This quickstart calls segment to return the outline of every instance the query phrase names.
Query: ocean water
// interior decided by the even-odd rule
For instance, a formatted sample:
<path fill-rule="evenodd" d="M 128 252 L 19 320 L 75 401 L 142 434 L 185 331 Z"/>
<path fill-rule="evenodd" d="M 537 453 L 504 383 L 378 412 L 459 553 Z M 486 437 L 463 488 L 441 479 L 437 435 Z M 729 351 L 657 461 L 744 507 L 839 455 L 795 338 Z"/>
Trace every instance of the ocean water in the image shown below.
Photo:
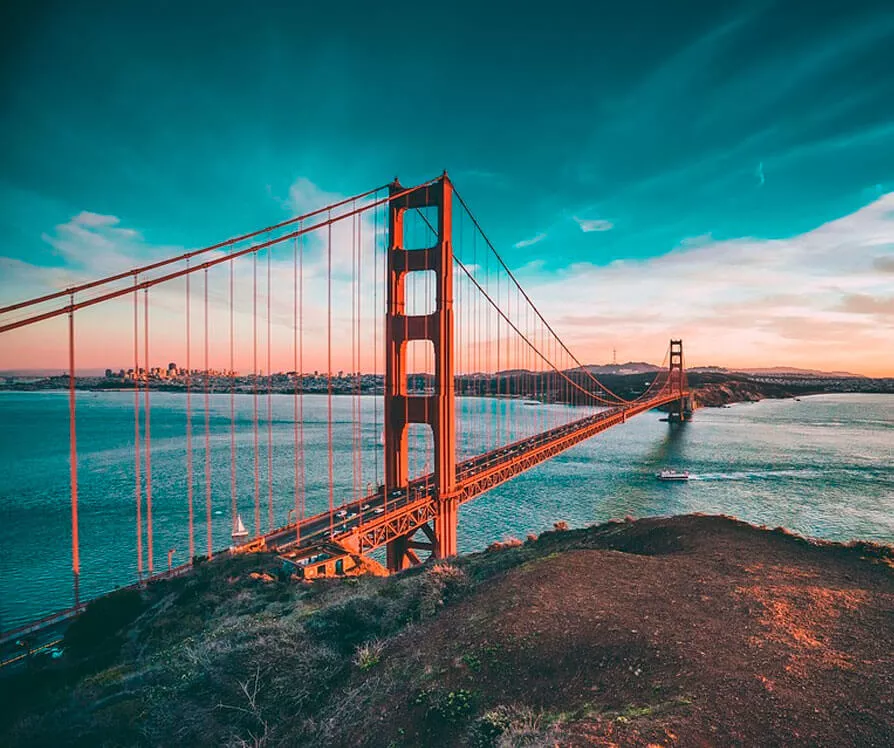
<path fill-rule="evenodd" d="M 667 515 L 694 511 L 731 514 L 758 524 L 781 525 L 804 534 L 836 540 L 858 538 L 894 543 L 894 395 L 826 395 L 699 410 L 691 423 L 672 428 L 655 412 L 645 413 L 582 444 L 464 506 L 459 515 L 459 550 L 479 550 L 493 541 L 547 529 L 560 519 L 576 527 L 626 515 Z M 0 630 L 72 604 L 67 394 L 62 392 L 0 392 Z M 78 393 L 78 449 L 82 597 L 89 597 L 136 579 L 133 393 Z M 188 559 L 185 451 L 185 395 L 172 393 L 151 393 L 154 564 L 156 571 L 166 568 L 169 548 L 175 565 Z M 354 436 L 351 398 L 335 397 L 335 498 L 351 494 L 354 439 L 359 438 L 363 449 L 363 485 L 381 477 L 381 408 L 371 396 L 362 398 L 363 430 Z M 216 550 L 230 543 L 230 396 L 210 396 L 211 538 Z M 490 413 L 509 410 L 529 430 L 579 413 L 563 406 L 525 405 L 516 400 L 459 399 L 460 439 L 467 451 L 475 451 Z M 293 399 L 274 395 L 272 469 L 274 525 L 284 525 L 294 501 Z M 304 431 L 308 512 L 323 511 L 328 504 L 326 397 L 306 395 Z M 254 465 L 253 408 L 251 396 L 236 396 L 237 503 L 246 526 L 253 530 Z M 204 419 L 201 396 L 193 396 L 195 552 L 206 549 Z M 266 531 L 268 494 L 266 400 L 259 400 L 261 529 Z M 694 475 L 688 483 L 661 483 L 653 475 L 664 467 L 687 469 Z M 410 468 L 421 473 L 426 467 L 419 456 Z"/>

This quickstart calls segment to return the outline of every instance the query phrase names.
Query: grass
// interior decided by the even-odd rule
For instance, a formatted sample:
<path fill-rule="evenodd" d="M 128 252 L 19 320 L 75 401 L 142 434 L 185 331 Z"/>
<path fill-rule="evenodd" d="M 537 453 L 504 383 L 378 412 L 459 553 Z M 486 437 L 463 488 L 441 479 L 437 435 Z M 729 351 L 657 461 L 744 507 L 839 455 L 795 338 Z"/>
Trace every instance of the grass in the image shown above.
<path fill-rule="evenodd" d="M 532 656 L 551 632 L 493 634 L 493 616 L 487 605 L 487 584 L 519 566 L 552 563 L 569 550 L 606 547 L 623 548 L 634 554 L 651 552 L 647 541 L 673 552 L 665 537 L 632 524 L 612 523 L 587 530 L 558 530 L 500 550 L 431 564 L 394 576 L 296 583 L 278 578 L 276 557 L 262 554 L 205 561 L 183 578 L 155 582 L 140 592 L 126 591 L 95 602 L 67 631 L 62 659 L 36 658 L 29 670 L 0 680 L 0 745 L 84 744 L 131 745 L 393 745 L 397 748 L 446 742 L 469 746 L 550 745 L 561 743 L 562 730 L 580 720 L 603 719 L 622 729 L 686 707 L 690 702 L 672 690 L 629 694 L 601 704 L 587 691 L 577 698 L 544 706 L 528 703 L 525 689 L 503 696 L 499 683 L 512 684 L 521 666 L 538 675 Z M 457 605 L 465 606 L 443 618 L 444 612 Z M 481 605 L 464 603 L 473 593 Z M 571 657 L 574 673 L 581 665 Z"/>
<path fill-rule="evenodd" d="M 329 743 L 337 730 L 321 716 L 330 711 L 333 695 L 346 687 L 358 688 L 357 701 L 340 711 L 359 711 L 368 695 L 361 686 L 348 685 L 354 670 L 375 681 L 388 639 L 431 617 L 473 588 L 461 567 L 443 563 L 391 578 L 367 577 L 299 584 L 276 579 L 277 561 L 273 556 L 253 555 L 202 563 L 187 577 L 150 584 L 143 592 L 126 591 L 95 601 L 69 629 L 64 641 L 65 655 L 59 663 L 44 662 L 20 676 L 0 680 L 0 696 L 5 704 L 0 723 L 0 742 L 5 744 L 93 742 L 173 744 L 177 743 L 251 745 L 279 742 L 313 745 Z M 451 723 L 472 708 L 469 693 L 459 690 L 431 704 L 432 714 Z"/>

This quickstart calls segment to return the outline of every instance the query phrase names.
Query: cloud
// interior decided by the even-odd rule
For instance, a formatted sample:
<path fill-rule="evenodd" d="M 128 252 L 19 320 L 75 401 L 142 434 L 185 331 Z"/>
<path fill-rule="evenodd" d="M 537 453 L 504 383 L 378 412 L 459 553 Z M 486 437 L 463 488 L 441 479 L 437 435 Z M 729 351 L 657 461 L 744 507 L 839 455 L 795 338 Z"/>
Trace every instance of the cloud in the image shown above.
<path fill-rule="evenodd" d="M 547 237 L 546 233 L 541 232 L 534 236 L 533 237 L 516 242 L 513 246 L 518 249 L 534 245 L 538 243 Z"/>
<path fill-rule="evenodd" d="M 332 302 L 333 369 L 353 370 L 356 360 L 351 341 L 358 342 L 363 371 L 383 370 L 381 347 L 373 344 L 381 334 L 383 240 L 386 209 L 378 208 L 378 230 L 372 212 L 346 218 L 294 240 L 189 275 L 193 366 L 202 361 L 205 287 L 208 283 L 208 309 L 211 362 L 213 368 L 229 368 L 230 267 L 235 292 L 233 302 L 236 369 L 250 372 L 255 338 L 259 347 L 258 367 L 266 369 L 267 315 L 269 296 L 273 370 L 292 369 L 295 334 L 296 290 L 300 298 L 306 370 L 326 369 L 330 297 Z M 137 230 L 124 226 L 118 217 L 84 211 L 41 235 L 65 264 L 56 268 L 0 257 L 0 302 L 11 303 L 117 273 L 197 249 L 149 244 Z M 133 293 L 77 312 L 78 368 L 101 368 L 133 365 Z M 150 364 L 185 361 L 186 278 L 180 277 L 150 288 Z M 36 343 L 45 336 L 63 334 L 61 319 L 12 332 L 0 346 L 0 369 L 28 364 L 36 368 L 64 368 L 65 337 L 48 339 L 45 346 Z M 343 196 L 327 191 L 302 178 L 292 185 L 283 207 L 296 215 L 343 200 Z M 110 291 L 130 289 L 134 278 L 127 278 L 77 295 L 78 301 Z M 297 230 L 297 223 L 232 246 L 237 251 Z M 140 275 L 140 281 L 185 269 L 186 263 L 181 261 Z M 425 305 L 426 285 L 408 290 L 408 308 Z M 226 250 L 215 250 L 192 260 L 192 265 L 225 257 Z M 300 286 L 295 279 L 296 259 L 299 252 L 303 269 Z M 68 302 L 63 300 L 31 309 L 40 313 Z M 353 207 L 349 204 L 333 212 L 333 217 L 346 215 Z M 138 295 L 141 338 L 144 296 Z M 209 236 L 209 244 L 226 238 Z M 309 222 L 313 225 L 325 219 L 323 215 Z"/>
<path fill-rule="evenodd" d="M 873 267 L 881 272 L 890 273 L 894 273 L 894 256 L 878 257 L 873 261 Z"/>
<path fill-rule="evenodd" d="M 101 226 L 114 226 L 120 224 L 120 220 L 117 216 L 98 214 L 87 211 L 83 211 L 72 219 L 72 223 L 78 224 L 84 226 L 100 227 Z"/>
<path fill-rule="evenodd" d="M 587 233 L 592 232 L 602 232 L 611 230 L 615 226 L 612 222 L 602 219 L 582 219 L 575 216 L 574 219 L 578 224 L 583 232 Z"/>
<path fill-rule="evenodd" d="M 844 297 L 840 306 L 841 310 L 856 314 L 887 316 L 894 317 L 894 296 L 888 297 L 878 297 L 861 294 L 849 294 Z"/>
<path fill-rule="evenodd" d="M 163 256 L 169 248 L 151 248 L 145 244 L 139 232 L 131 228 L 121 227 L 118 216 L 99 214 L 83 210 L 66 222 L 58 225 L 52 231 L 43 233 L 41 237 L 65 262 L 74 282 L 87 277 L 92 278 L 122 271 Z"/>
<path fill-rule="evenodd" d="M 894 375 L 894 318 L 892 314 L 890 258 L 879 256 L 879 246 L 887 246 L 894 231 L 894 193 L 889 193 L 854 213 L 786 239 L 739 238 L 721 241 L 706 235 L 684 243 L 657 257 L 601 266 L 579 262 L 556 273 L 534 272 L 524 278 L 525 289 L 579 358 L 598 363 L 609 360 L 614 346 L 625 359 L 657 360 L 672 335 L 685 338 L 688 362 L 694 365 L 720 362 L 732 366 L 783 364 L 863 371 L 867 373 Z"/>

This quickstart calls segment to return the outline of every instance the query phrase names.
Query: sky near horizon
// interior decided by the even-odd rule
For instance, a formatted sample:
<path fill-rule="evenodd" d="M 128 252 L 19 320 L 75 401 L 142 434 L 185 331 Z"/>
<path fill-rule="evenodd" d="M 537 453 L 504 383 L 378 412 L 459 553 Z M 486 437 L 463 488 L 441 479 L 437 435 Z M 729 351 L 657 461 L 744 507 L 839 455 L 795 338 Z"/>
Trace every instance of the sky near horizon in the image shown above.
<path fill-rule="evenodd" d="M 578 358 L 590 364 L 624 359 L 659 362 L 669 337 L 684 338 L 688 365 L 796 366 L 894 377 L 894 6 L 889 2 L 788 2 L 716 2 L 528 5 L 470 4 L 319 4 L 175 3 L 7 3 L 0 12 L 0 97 L 0 303 L 12 302 L 259 228 L 399 177 L 406 185 L 447 171 L 522 284 Z M 52 324 L 43 332 L 0 339 L 0 369 L 65 365 L 64 339 Z M 127 366 L 104 351 L 101 316 L 93 315 L 79 331 L 92 340 L 78 359 L 83 367 Z M 152 349 L 174 359 L 179 341 L 166 350 L 161 329 Z"/>

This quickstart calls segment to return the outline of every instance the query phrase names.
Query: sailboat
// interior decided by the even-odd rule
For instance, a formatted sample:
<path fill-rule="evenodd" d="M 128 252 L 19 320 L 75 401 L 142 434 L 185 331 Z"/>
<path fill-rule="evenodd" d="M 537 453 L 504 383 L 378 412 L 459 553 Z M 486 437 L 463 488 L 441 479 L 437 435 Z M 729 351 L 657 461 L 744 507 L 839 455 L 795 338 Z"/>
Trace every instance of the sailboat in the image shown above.
<path fill-rule="evenodd" d="M 245 527 L 241 517 L 241 514 L 237 514 L 236 522 L 233 530 L 232 535 L 233 540 L 241 539 L 247 537 L 249 534 Z"/>

